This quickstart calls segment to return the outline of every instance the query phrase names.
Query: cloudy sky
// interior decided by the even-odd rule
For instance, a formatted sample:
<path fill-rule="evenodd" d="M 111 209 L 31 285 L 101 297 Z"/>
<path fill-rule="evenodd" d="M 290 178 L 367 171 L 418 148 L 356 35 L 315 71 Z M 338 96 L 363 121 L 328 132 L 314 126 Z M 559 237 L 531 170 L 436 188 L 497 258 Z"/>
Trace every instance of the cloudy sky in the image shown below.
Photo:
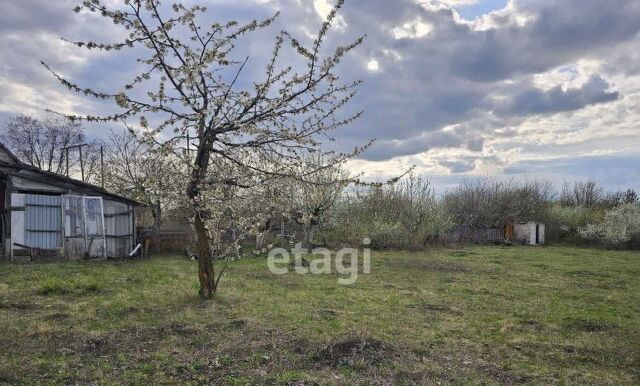
<path fill-rule="evenodd" d="M 365 80 L 358 96 L 349 109 L 366 111 L 362 119 L 334 134 L 337 146 L 346 150 L 375 137 L 376 144 L 359 159 L 352 162 L 350 167 L 382 178 L 416 164 L 418 172 L 432 178 L 441 189 L 467 177 L 480 176 L 543 178 L 555 181 L 595 178 L 611 189 L 640 188 L 640 0 L 351 0 L 347 1 L 328 44 L 346 43 L 365 33 L 367 42 L 341 64 L 340 73 L 346 78 Z M 59 40 L 61 36 L 76 40 L 91 39 L 111 41 L 123 37 L 117 27 L 94 15 L 72 13 L 76 1 L 4 0 L 0 10 L 0 126 L 19 113 L 40 116 L 45 107 L 66 112 L 86 113 L 107 112 L 111 108 L 69 93 L 52 79 L 39 62 L 43 59 L 72 80 L 114 93 L 136 71 L 135 52 L 124 52 L 113 55 L 84 51 Z M 331 0 L 202 0 L 184 2 L 208 5 L 207 21 L 248 20 L 282 12 L 276 24 L 242 42 L 238 56 L 250 55 L 248 78 L 261 72 L 277 32 L 285 28 L 303 40 L 311 39 L 331 7 Z M 95 126 L 89 127 L 92 136 L 105 137 L 109 128 Z"/>

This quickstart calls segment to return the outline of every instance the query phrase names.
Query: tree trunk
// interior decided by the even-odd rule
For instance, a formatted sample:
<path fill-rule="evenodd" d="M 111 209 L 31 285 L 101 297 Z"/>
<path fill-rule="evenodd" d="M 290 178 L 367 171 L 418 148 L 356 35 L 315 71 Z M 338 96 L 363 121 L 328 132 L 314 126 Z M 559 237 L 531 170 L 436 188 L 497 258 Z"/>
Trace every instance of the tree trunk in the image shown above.
<path fill-rule="evenodd" d="M 308 234 L 308 240 L 307 240 L 311 247 L 312 246 L 313 246 L 315 242 L 315 236 L 316 226 L 315 224 L 311 224 Z"/>
<path fill-rule="evenodd" d="M 256 235 L 256 250 L 261 250 L 264 246 L 266 240 L 268 236 L 270 230 L 268 228 L 266 231 L 260 232 Z"/>
<path fill-rule="evenodd" d="M 315 224 L 304 224 L 303 228 L 304 232 L 304 240 L 303 240 L 305 247 L 313 247 L 314 243 Z"/>
<path fill-rule="evenodd" d="M 281 219 L 280 222 L 280 229 L 281 247 L 286 249 L 287 245 L 285 237 L 286 239 L 285 223 L 284 219 Z"/>
<path fill-rule="evenodd" d="M 213 266 L 213 256 L 210 242 L 210 238 L 205 222 L 207 214 L 200 206 L 198 199 L 200 195 L 200 184 L 206 177 L 208 171 L 210 155 L 210 142 L 203 140 L 198 144 L 196 156 L 194 163 L 194 168 L 189 183 L 187 194 L 194 206 L 194 223 L 196 234 L 196 248 L 198 260 L 198 274 L 200 285 L 200 289 L 199 294 L 202 299 L 212 299 L 215 294 L 216 290 L 215 274 Z M 203 121 L 201 124 L 201 132 L 204 131 Z"/>
<path fill-rule="evenodd" d="M 215 293 L 215 276 L 212 259 L 210 241 L 204 222 L 199 214 L 196 212 L 195 221 L 195 225 L 197 240 L 196 251 L 197 249 L 198 263 L 199 268 L 198 271 L 200 286 L 199 294 L 202 299 L 211 299 Z"/>
<path fill-rule="evenodd" d="M 259 250 L 258 251 L 262 249 L 267 238 L 268 237 L 271 230 L 271 220 L 267 220 L 265 226 L 264 230 L 261 231 L 256 234 L 256 250 Z"/>
<path fill-rule="evenodd" d="M 160 248 L 160 230 L 162 213 L 160 203 L 160 201 L 158 201 L 153 204 L 152 213 L 153 218 L 154 222 L 153 221 L 152 238 L 152 247 L 156 253 Z"/>
<path fill-rule="evenodd" d="M 237 236 L 236 228 L 234 227 L 232 228 L 233 246 L 235 255 L 237 259 L 240 259 L 241 255 L 240 254 L 240 247 L 239 242 Z"/>

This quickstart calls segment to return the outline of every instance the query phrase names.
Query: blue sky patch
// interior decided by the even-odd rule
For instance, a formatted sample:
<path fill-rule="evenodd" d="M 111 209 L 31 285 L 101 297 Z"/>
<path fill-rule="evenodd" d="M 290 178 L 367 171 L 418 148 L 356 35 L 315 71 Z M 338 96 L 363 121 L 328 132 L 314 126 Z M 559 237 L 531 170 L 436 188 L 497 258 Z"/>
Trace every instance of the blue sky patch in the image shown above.
<path fill-rule="evenodd" d="M 476 4 L 458 7 L 458 11 L 460 15 L 464 18 L 468 20 L 472 20 L 482 15 L 487 14 L 491 12 L 505 8 L 509 0 L 479 0 Z"/>

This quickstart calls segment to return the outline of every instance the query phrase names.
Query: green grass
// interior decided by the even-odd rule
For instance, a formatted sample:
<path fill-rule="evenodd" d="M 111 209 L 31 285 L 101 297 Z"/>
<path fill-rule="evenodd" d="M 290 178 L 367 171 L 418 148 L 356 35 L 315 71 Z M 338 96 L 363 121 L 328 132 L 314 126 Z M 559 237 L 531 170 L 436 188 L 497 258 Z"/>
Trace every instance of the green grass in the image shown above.
<path fill-rule="evenodd" d="M 0 383 L 49 384 L 154 384 L 407 384 L 426 383 L 457 384 L 639 384 L 640 378 L 640 254 L 636 252 L 603 251 L 563 247 L 473 247 L 468 249 L 373 253 L 372 274 L 362 275 L 353 286 L 338 285 L 338 275 L 271 275 L 264 259 L 254 258 L 233 262 L 215 303 L 200 303 L 197 297 L 196 264 L 175 256 L 141 261 L 49 263 L 26 265 L 0 264 Z"/>

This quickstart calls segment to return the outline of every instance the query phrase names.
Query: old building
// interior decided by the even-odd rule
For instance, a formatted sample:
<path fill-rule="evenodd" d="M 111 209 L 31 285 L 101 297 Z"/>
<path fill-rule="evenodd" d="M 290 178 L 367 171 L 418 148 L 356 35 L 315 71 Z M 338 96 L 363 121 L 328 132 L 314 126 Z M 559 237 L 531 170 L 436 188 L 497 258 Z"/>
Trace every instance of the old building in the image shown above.
<path fill-rule="evenodd" d="M 0 143 L 0 239 L 1 245 L 0 259 L 13 261 L 46 259 L 117 258 L 127 256 L 136 244 L 135 208 L 138 204 L 134 201 L 109 192 L 102 188 L 94 185 L 39 169 L 21 162 L 5 147 Z"/>

